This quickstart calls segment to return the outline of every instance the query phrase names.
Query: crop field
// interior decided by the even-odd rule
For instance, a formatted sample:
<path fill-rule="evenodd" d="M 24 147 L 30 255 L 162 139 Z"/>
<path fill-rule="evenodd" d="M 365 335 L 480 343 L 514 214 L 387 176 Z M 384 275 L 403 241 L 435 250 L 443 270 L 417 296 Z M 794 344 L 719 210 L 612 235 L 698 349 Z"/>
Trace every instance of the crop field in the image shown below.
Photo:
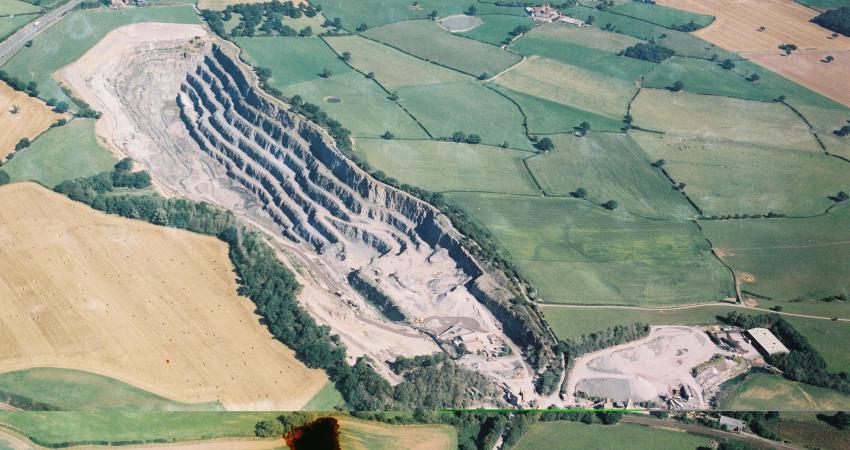
<path fill-rule="evenodd" d="M 385 45 L 357 36 L 341 36 L 337 37 L 324 37 L 325 41 L 339 54 L 346 52 L 351 53 L 351 58 L 347 63 L 364 73 L 374 73 L 375 78 L 389 91 L 394 91 L 402 87 L 448 83 L 469 80 L 470 76 L 426 62 Z"/>
<path fill-rule="evenodd" d="M 538 33 L 541 29 L 546 30 L 546 26 L 537 27 L 526 36 L 511 45 L 511 49 L 526 56 L 536 55 L 563 63 L 574 65 L 603 75 L 634 82 L 654 68 L 656 64 L 646 61 L 615 54 L 632 45 L 631 41 L 638 41 L 625 35 L 601 31 L 594 28 L 573 28 L 580 31 L 563 31 L 566 25 L 558 24 L 547 24 L 558 28 Z"/>
<path fill-rule="evenodd" d="M 0 424 L 20 431 L 28 437 L 41 443 L 54 445 L 68 442 L 95 441 L 120 441 L 139 440 L 150 441 L 157 439 L 168 441 L 179 441 L 204 440 L 228 437 L 253 438 L 255 424 L 262 420 L 268 420 L 276 417 L 281 413 L 267 412 L 141 412 L 120 411 L 98 412 L 28 412 L 0 412 Z"/>
<path fill-rule="evenodd" d="M 0 391 L 17 394 L 41 403 L 46 403 L 62 410 L 88 411 L 123 409 L 138 411 L 161 410 L 159 411 L 174 410 L 184 411 L 191 410 L 212 410 L 223 409 L 218 403 L 193 404 L 179 403 L 132 386 L 111 378 L 91 373 L 76 370 L 49 368 L 34 368 L 0 374 Z"/>
<path fill-rule="evenodd" d="M 362 139 L 357 141 L 356 151 L 368 161 L 371 166 L 381 168 L 388 176 L 396 178 L 401 182 L 421 187 L 434 192 L 461 190 L 462 191 L 483 191 L 518 194 L 539 195 L 540 192 L 521 160 L 532 155 L 528 152 L 507 149 L 486 145 L 475 145 L 449 142 L 396 140 L 370 140 Z"/>
<path fill-rule="evenodd" d="M 657 221 L 644 219 L 622 212 L 609 212 L 580 200 L 560 198 L 537 198 L 487 194 L 470 194 L 452 193 L 446 195 L 447 199 L 468 211 L 472 217 L 488 228 L 525 275 L 533 282 L 546 302 L 586 304 L 623 304 L 664 305 L 710 301 L 728 297 L 732 292 L 731 275 L 711 254 L 709 246 L 692 223 L 685 221 Z"/>
<path fill-rule="evenodd" d="M 42 101 L 29 97 L 26 93 L 14 90 L 4 83 L 0 81 L 0 130 L 4 130 L 0 135 L 0 161 L 4 161 L 7 155 L 14 152 L 16 145 L 21 138 L 27 138 L 31 141 L 47 129 L 59 119 L 67 116 L 55 113 Z M 15 108 L 17 112 L 12 113 Z"/>
<path fill-rule="evenodd" d="M 36 181 L 50 189 L 66 179 L 91 176 L 111 169 L 117 161 L 110 152 L 100 146 L 95 137 L 94 120 L 88 119 L 76 119 L 63 126 L 50 129 L 33 142 L 31 146 L 20 152 L 3 167 L 13 181 Z"/>
<path fill-rule="evenodd" d="M 571 135 L 557 135 L 549 136 L 555 144 L 555 150 L 529 159 L 526 163 L 548 196 L 567 196 L 581 186 L 588 191 L 587 198 L 597 203 L 603 203 L 614 198 L 621 209 L 645 216 L 688 218 L 697 213 L 679 192 L 674 191 L 670 182 L 659 170 L 652 167 L 648 158 L 631 138 L 623 134 L 597 133 L 591 132 L 589 136 L 582 138 Z"/>
<path fill-rule="evenodd" d="M 451 34 L 430 20 L 420 20 L 395 23 L 366 31 L 364 36 L 384 43 L 423 59 L 475 76 L 485 73 L 492 76 L 519 62 L 521 57 L 489 44 Z"/>
<path fill-rule="evenodd" d="M 0 270 L 5 275 L 0 290 L 3 305 L 1 341 L 5 356 L 0 366 L 2 372 L 38 367 L 57 367 L 82 370 L 107 376 L 182 403 L 206 403 L 218 401 L 228 409 L 300 409 L 324 386 L 328 379 L 321 371 L 309 369 L 296 360 L 293 352 L 271 337 L 267 329 L 259 323 L 253 302 L 236 294 L 237 286 L 226 245 L 217 239 L 103 214 L 29 182 L 4 186 L 0 192 L 0 247 Z"/>
<path fill-rule="evenodd" d="M 254 66 L 265 67 L 271 70 L 273 76 L 268 83 L 280 89 L 286 86 L 303 82 L 320 79 L 320 74 L 326 69 L 331 71 L 335 77 L 352 71 L 320 38 L 316 37 L 303 38 L 299 37 L 241 37 L 234 40 L 237 45 L 242 48 L 245 60 Z"/>
<path fill-rule="evenodd" d="M 677 450 L 703 447 L 708 445 L 710 438 L 698 436 L 677 431 L 657 428 L 651 428 L 639 425 L 623 423 L 611 426 L 593 425 L 587 425 L 579 422 L 558 421 L 533 423 L 513 448 L 519 450 L 552 449 L 603 448 L 649 448 L 661 450 Z M 600 446 L 604 439 L 604 446 Z"/>
<path fill-rule="evenodd" d="M 369 422 L 348 417 L 338 417 L 340 428 L 340 441 L 342 448 L 354 450 L 386 450 L 399 449 L 422 450 L 454 450 L 457 446 L 457 433 L 454 427 L 446 425 L 392 425 L 374 422 Z"/>
<path fill-rule="evenodd" d="M 749 274 L 742 281 L 742 289 L 773 299 L 760 301 L 768 306 L 779 302 L 787 311 L 825 316 L 850 318 L 850 307 L 847 302 L 826 302 L 819 299 L 850 292 L 850 260 L 848 250 L 850 246 L 850 237 L 846 225 L 850 210 L 844 205 L 821 217 L 797 219 L 757 219 L 730 221 L 701 221 L 702 228 L 724 260 L 739 274 Z"/>
<path fill-rule="evenodd" d="M 457 33 L 460 35 L 494 45 L 501 45 L 506 39 L 510 39 L 509 33 L 518 26 L 531 26 L 533 22 L 528 16 L 509 15 L 487 15 L 478 17 L 485 22 L 471 31 Z"/>
<path fill-rule="evenodd" d="M 324 16 L 331 18 L 340 17 L 345 27 L 352 30 L 363 23 L 371 27 L 375 27 L 394 22 L 427 18 L 431 11 L 437 11 L 439 17 L 445 17 L 460 14 L 469 7 L 471 3 L 459 2 L 452 0 L 421 0 L 415 3 L 419 6 L 414 6 L 410 0 L 360 0 L 356 1 L 344 0 L 330 0 L 321 2 Z M 475 2 L 478 15 L 500 14 L 507 15 L 526 16 L 525 12 L 519 7 L 502 7 L 489 3 Z"/>
<path fill-rule="evenodd" d="M 615 119 L 620 119 L 626 114 L 627 106 L 637 89 L 634 82 L 594 72 L 590 70 L 549 59 L 532 56 L 518 66 L 498 77 L 494 82 L 507 88 L 577 108 L 583 109 Z"/>
<path fill-rule="evenodd" d="M 716 20 L 710 26 L 696 32 L 697 36 L 731 51 L 747 52 L 754 51 L 769 51 L 778 52 L 778 46 L 783 43 L 793 43 L 802 49 L 850 49 L 850 38 L 844 37 L 833 39 L 829 37 L 831 33 L 810 21 L 818 12 L 790 0 L 721 0 L 709 2 L 698 0 L 659 0 L 660 4 L 672 7 L 715 16 Z M 760 27 L 764 27 L 764 31 L 759 31 Z"/>
<path fill-rule="evenodd" d="M 4 0 L 0 6 L 0 16 L 4 16 L 26 14 L 31 14 L 40 12 L 41 8 L 32 4 L 17 0 Z M 0 36 L 2 36 L 1 32 Z"/>
<path fill-rule="evenodd" d="M 467 134 L 479 134 L 484 144 L 501 145 L 505 142 L 513 148 L 532 150 L 532 143 L 526 135 L 523 126 L 523 116 L 518 107 L 506 98 L 475 81 L 408 87 L 398 90 L 399 102 L 435 137 L 450 137 L 453 132 L 461 131 Z"/>
<path fill-rule="evenodd" d="M 727 140 L 795 149 L 819 151 L 816 140 L 811 135 L 805 123 L 784 105 L 776 103 L 759 102 L 722 97 L 649 89 L 643 89 L 632 104 L 632 114 L 635 118 L 635 124 L 645 129 L 656 130 L 678 135 L 698 136 L 703 138 Z"/>
<path fill-rule="evenodd" d="M 757 373 L 748 375 L 745 380 L 735 385 L 721 399 L 719 408 L 730 410 L 753 411 L 821 410 L 825 411 L 845 409 L 850 408 L 850 396 L 842 394 L 831 389 L 817 387 L 788 380 L 779 376 Z"/>
<path fill-rule="evenodd" d="M 342 123 L 345 127 L 351 130 L 354 136 L 363 137 L 378 137 L 386 131 L 392 132 L 395 136 L 412 139 L 422 139 L 428 136 L 399 106 L 389 99 L 387 94 L 374 83 L 355 71 L 350 71 L 341 75 L 294 84 L 281 86 L 283 93 L 288 96 L 299 95 L 306 101 L 319 105 L 330 116 Z M 340 101 L 336 103 L 328 102 L 331 97 Z"/>
<path fill-rule="evenodd" d="M 1 68 L 10 74 L 26 82 L 37 81 L 40 92 L 39 96 L 44 99 L 53 98 L 70 102 L 52 77 L 53 73 L 78 59 L 110 31 L 121 26 L 133 23 L 148 22 L 183 23 L 199 24 L 200 20 L 192 6 L 185 5 L 169 7 L 129 8 L 118 10 L 101 9 L 97 10 L 73 12 L 35 39 L 32 47 L 22 49 Z"/>
<path fill-rule="evenodd" d="M 788 56 L 778 52 L 753 53 L 746 55 L 749 59 L 809 88 L 846 106 L 850 106 L 850 93 L 843 85 L 850 75 L 850 50 L 807 50 L 795 52 Z M 829 63 L 824 62 L 827 56 L 831 56 L 835 59 Z"/>
<path fill-rule="evenodd" d="M 707 216 L 766 214 L 772 212 L 795 216 L 820 214 L 835 203 L 829 197 L 849 187 L 850 165 L 821 153 L 799 150 L 793 150 L 712 139 L 632 132 L 631 136 L 636 140 L 653 161 L 663 159 L 667 170 L 674 181 L 686 183 L 685 191 Z"/>
<path fill-rule="evenodd" d="M 520 92 L 512 90 L 496 84 L 488 85 L 506 96 L 516 103 L 526 116 L 528 131 L 532 134 L 551 134 L 573 132 L 577 125 L 586 121 L 592 125 L 593 130 L 607 132 L 619 132 L 625 123 L 621 120 L 617 120 L 588 111 Z"/>

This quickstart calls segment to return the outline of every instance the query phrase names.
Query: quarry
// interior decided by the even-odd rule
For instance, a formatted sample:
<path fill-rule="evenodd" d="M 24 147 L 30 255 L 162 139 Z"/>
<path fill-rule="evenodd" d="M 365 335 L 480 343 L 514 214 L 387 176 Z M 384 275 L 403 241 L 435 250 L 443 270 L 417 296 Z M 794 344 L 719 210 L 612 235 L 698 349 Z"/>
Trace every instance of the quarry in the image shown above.
<path fill-rule="evenodd" d="M 156 189 L 167 195 L 213 203 L 234 211 L 241 219 L 264 231 L 304 287 L 300 302 L 320 324 L 328 325 L 348 348 L 351 359 L 368 354 L 379 372 L 392 382 L 400 381 L 385 363 L 398 357 L 445 351 L 464 367 L 485 374 L 506 391 L 506 398 L 524 404 L 534 400 L 535 371 L 523 357 L 523 350 L 505 334 L 505 324 L 493 314 L 509 302 L 511 295 L 495 275 L 486 271 L 460 244 L 460 235 L 437 209 L 405 193 L 376 181 L 344 157 L 326 133 L 258 90 L 254 76 L 238 59 L 237 48 L 209 36 L 202 28 L 190 25 L 147 23 L 117 28 L 81 58 L 58 73 L 65 86 L 105 115 L 97 124 L 97 133 L 119 155 L 130 156 L 151 172 Z"/>

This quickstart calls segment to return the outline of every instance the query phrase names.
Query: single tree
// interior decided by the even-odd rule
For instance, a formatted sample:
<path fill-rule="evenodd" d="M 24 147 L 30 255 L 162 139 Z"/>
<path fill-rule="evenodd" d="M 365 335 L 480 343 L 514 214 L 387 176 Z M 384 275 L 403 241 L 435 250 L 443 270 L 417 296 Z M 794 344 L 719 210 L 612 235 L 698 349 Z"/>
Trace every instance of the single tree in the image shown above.
<path fill-rule="evenodd" d="M 574 197 L 582 199 L 586 198 L 587 194 L 586 188 L 580 187 L 570 194 Z"/>
<path fill-rule="evenodd" d="M 346 51 L 342 53 L 340 57 L 343 61 L 350 61 L 351 57 L 352 56 L 350 52 Z"/>
<path fill-rule="evenodd" d="M 394 136 L 390 131 L 386 131 L 385 133 L 381 135 L 382 138 L 386 140 L 390 140 L 394 139 Z"/>
<path fill-rule="evenodd" d="M 465 133 L 461 131 L 457 131 L 452 134 L 451 139 L 454 142 L 459 143 L 464 141 L 466 137 Z"/>
<path fill-rule="evenodd" d="M 602 205 L 603 207 L 609 210 L 615 210 L 619 207 L 617 202 L 613 200 L 608 201 Z"/>
<path fill-rule="evenodd" d="M 734 68 L 735 66 L 735 64 L 730 60 L 732 59 L 726 59 L 721 63 L 721 67 L 726 70 L 730 70 Z"/>
<path fill-rule="evenodd" d="M 536 148 L 542 151 L 547 152 L 552 150 L 555 148 L 554 144 L 550 138 L 546 137 L 540 139 L 535 145 Z"/>
<path fill-rule="evenodd" d="M 62 114 L 63 113 L 67 112 L 69 109 L 69 104 L 63 101 L 59 101 L 54 108 L 54 112 Z"/>
<path fill-rule="evenodd" d="M 825 61 L 828 63 L 830 63 L 834 61 L 834 57 L 832 55 L 828 55 L 825 57 Z"/>
<path fill-rule="evenodd" d="M 478 144 L 482 141 L 481 140 L 480 136 L 476 134 L 471 134 L 466 137 L 465 142 L 469 144 Z"/>
<path fill-rule="evenodd" d="M 326 68 L 320 73 L 320 77 L 325 78 L 329 78 L 333 75 L 332 71 Z"/>
<path fill-rule="evenodd" d="M 15 146 L 15 151 L 18 151 L 23 149 L 29 147 L 31 143 L 29 139 L 25 137 L 21 138 Z"/>
<path fill-rule="evenodd" d="M 653 167 L 659 167 L 657 168 L 663 167 L 666 163 L 667 162 L 663 159 L 659 159 L 651 164 Z"/>
<path fill-rule="evenodd" d="M 591 127 L 591 125 L 586 121 L 582 121 L 577 128 L 578 131 L 581 136 L 586 136 L 589 131 L 590 131 Z"/>
<path fill-rule="evenodd" d="M 298 34 L 301 37 L 308 37 L 313 35 L 312 27 L 308 26 L 299 31 Z"/>
<path fill-rule="evenodd" d="M 682 90 L 684 86 L 684 83 L 680 80 L 678 80 L 673 83 L 673 85 L 669 87 L 669 90 L 673 92 L 678 92 Z"/>
<path fill-rule="evenodd" d="M 364 23 L 361 23 L 356 29 L 356 31 L 361 32 L 368 30 L 368 25 Z"/>
<path fill-rule="evenodd" d="M 429 14 L 428 17 L 429 19 L 434 20 L 438 17 L 438 13 L 436 10 L 432 10 Z"/>
<path fill-rule="evenodd" d="M 399 99 L 399 95 L 395 92 L 392 92 L 388 98 L 392 101 L 396 101 Z"/>
<path fill-rule="evenodd" d="M 476 6 L 474 5 L 472 5 L 463 13 L 469 16 L 473 16 L 476 14 L 477 10 Z"/>

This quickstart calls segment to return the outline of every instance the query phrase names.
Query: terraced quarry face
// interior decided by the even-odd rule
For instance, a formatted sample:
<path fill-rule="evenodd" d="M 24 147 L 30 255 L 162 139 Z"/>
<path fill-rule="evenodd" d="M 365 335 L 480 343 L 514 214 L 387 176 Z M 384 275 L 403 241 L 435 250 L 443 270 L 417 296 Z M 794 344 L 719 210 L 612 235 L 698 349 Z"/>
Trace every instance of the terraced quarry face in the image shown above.
<path fill-rule="evenodd" d="M 507 301 L 507 293 L 491 287 L 497 285 L 460 246 L 458 234 L 437 210 L 406 194 L 378 183 L 343 157 L 323 131 L 258 93 L 231 50 L 210 42 L 199 27 L 148 23 L 117 29 L 76 63 L 64 69 L 60 75 L 81 97 L 106 113 L 97 132 L 121 152 L 126 153 L 148 166 L 160 191 L 224 205 L 266 231 L 301 272 L 305 293 L 300 300 L 318 321 L 332 327 L 355 357 L 367 353 L 380 363 L 400 355 L 430 354 L 442 346 L 459 347 L 462 341 L 469 352 L 458 362 L 493 377 L 516 393 L 532 393 L 531 374 L 519 350 L 502 332 L 501 325 L 480 301 Z M 393 380 L 395 376 L 387 369 L 378 369 Z M 389 320 L 379 310 L 394 312 Z M 508 347 L 510 356 L 496 356 Z M 475 354 L 481 350 L 491 355 L 486 357 Z"/>
<path fill-rule="evenodd" d="M 106 215 L 31 183 L 18 183 L 0 188 L 0 323 L 0 373 L 32 367 L 64 367 L 102 374 L 183 403 L 219 402 L 229 409 L 300 409 L 328 380 L 321 371 L 308 369 L 295 358 L 294 353 L 276 341 L 260 323 L 250 299 L 237 296 L 235 278 L 225 244 L 213 238 Z"/>

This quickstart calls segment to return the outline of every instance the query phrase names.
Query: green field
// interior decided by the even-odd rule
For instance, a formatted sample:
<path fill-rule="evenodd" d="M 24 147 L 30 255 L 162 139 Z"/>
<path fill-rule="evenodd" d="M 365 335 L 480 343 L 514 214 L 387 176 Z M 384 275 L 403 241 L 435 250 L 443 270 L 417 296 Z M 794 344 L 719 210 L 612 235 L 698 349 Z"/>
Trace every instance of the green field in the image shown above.
<path fill-rule="evenodd" d="M 702 221 L 701 225 L 714 246 L 724 254 L 723 258 L 739 273 L 748 273 L 753 277 L 752 281 L 742 280 L 742 289 L 773 299 L 760 301 L 765 307 L 780 304 L 786 311 L 830 317 L 850 318 L 850 302 L 822 302 L 821 298 L 850 292 L 850 230 L 847 226 L 850 210 L 847 205 L 842 205 L 826 216 L 802 219 L 759 219 L 728 221 Z"/>
<path fill-rule="evenodd" d="M 34 4 L 38 4 L 43 7 L 49 9 L 59 4 L 66 2 L 68 0 L 21 0 L 27 3 Z"/>
<path fill-rule="evenodd" d="M 829 152 L 844 158 L 850 160 L 850 137 L 839 137 L 833 134 L 833 131 L 842 127 L 842 126 L 850 124 L 850 110 L 842 105 L 832 104 L 833 105 L 813 106 L 802 104 L 793 99 L 788 102 L 793 106 L 802 114 L 803 114 L 816 130 L 821 140 Z"/>
<path fill-rule="evenodd" d="M 15 157 L 2 167 L 15 182 L 29 180 L 36 181 L 50 188 L 67 179 L 90 176 L 111 169 L 116 161 L 112 155 L 98 144 L 95 137 L 94 120 L 86 119 L 76 119 L 64 126 L 52 128 L 34 140 L 31 146 L 17 153 Z"/>
<path fill-rule="evenodd" d="M 458 14 L 467 9 L 470 5 L 475 4 L 478 14 L 502 14 L 522 16 L 527 16 L 521 8 L 515 7 L 501 7 L 490 3 L 474 2 L 459 2 L 455 0 L 419 0 L 415 8 L 410 0 L 327 0 L 321 2 L 324 15 L 330 19 L 337 17 L 341 18 L 346 29 L 354 30 L 358 25 L 364 23 L 371 27 L 375 27 L 389 23 L 415 19 L 425 19 L 433 11 L 438 11 L 438 17 L 445 17 Z"/>
<path fill-rule="evenodd" d="M 671 450 L 694 449 L 708 445 L 710 438 L 693 435 L 687 433 L 624 423 L 610 426 L 598 425 L 588 425 L 576 422 L 560 421 L 556 422 L 538 422 L 531 425 L 513 448 L 517 450 L 562 449 L 642 449 Z"/>
<path fill-rule="evenodd" d="M 272 84 L 288 96 L 300 95 L 304 100 L 318 105 L 331 117 L 339 121 L 357 137 L 377 137 L 389 130 L 397 137 L 416 139 L 427 138 L 425 132 L 395 103 L 389 99 L 387 94 L 376 84 L 353 70 L 343 74 L 290 85 Z M 331 97 L 342 100 L 338 103 L 331 103 L 326 100 Z"/>
<path fill-rule="evenodd" d="M 271 419 L 281 414 L 273 412 L 144 412 L 115 411 L 101 412 L 52 412 L 0 412 L 0 426 L 4 425 L 10 427 L 43 444 L 57 444 L 65 442 L 98 441 L 117 441 L 162 439 L 168 441 L 177 441 L 210 439 L 226 437 L 253 437 L 255 424 L 259 421 Z"/>
<path fill-rule="evenodd" d="M 52 77 L 53 73 L 78 59 L 110 31 L 124 25 L 143 22 L 187 23 L 196 24 L 201 22 L 192 6 L 174 6 L 169 7 L 129 8 L 117 10 L 102 9 L 74 12 L 36 38 L 31 48 L 24 48 L 5 64 L 2 69 L 26 82 L 34 81 L 38 83 L 41 98 L 47 99 L 52 97 L 62 100 L 68 100 Z"/>
<path fill-rule="evenodd" d="M 372 167 L 379 168 L 389 176 L 396 178 L 401 182 L 421 187 L 433 192 L 450 191 L 482 191 L 534 195 L 540 195 L 540 192 L 521 161 L 532 154 L 526 152 L 485 145 L 460 144 L 451 142 L 391 140 L 364 140 L 357 141 L 356 152 L 365 158 Z"/>
<path fill-rule="evenodd" d="M 528 166 L 548 196 L 567 196 L 581 186 L 589 192 L 587 198 L 600 204 L 612 199 L 618 202 L 620 209 L 646 216 L 668 218 L 672 217 L 685 218 L 694 216 L 696 212 L 679 192 L 673 190 L 670 182 L 659 170 L 652 167 L 649 159 L 630 137 L 623 134 L 597 133 L 591 132 L 589 136 L 583 138 L 568 134 L 549 136 L 555 144 L 555 150 L 529 159 Z"/>
<path fill-rule="evenodd" d="M 646 21 L 665 27 L 672 27 L 686 24 L 692 21 L 701 27 L 705 27 L 714 21 L 714 17 L 668 7 L 652 3 L 645 3 L 632 1 L 616 5 L 610 9 L 610 11 L 625 15 Z"/>
<path fill-rule="evenodd" d="M 841 430 L 816 418 L 819 413 L 813 412 L 783 412 L 778 423 L 772 421 L 767 428 L 780 435 L 783 439 L 788 440 L 796 445 L 808 448 L 831 448 L 838 449 L 850 442 L 850 429 Z M 830 416 L 834 413 L 826 413 Z"/>
<path fill-rule="evenodd" d="M 672 134 L 735 141 L 794 149 L 820 151 L 816 141 L 811 135 L 806 124 L 787 107 L 778 103 L 759 102 L 722 97 L 651 89 L 643 89 L 632 104 L 632 112 L 636 125 L 646 129 L 662 131 Z"/>
<path fill-rule="evenodd" d="M 686 183 L 685 191 L 707 216 L 719 215 L 781 213 L 795 216 L 820 214 L 835 202 L 827 198 L 841 190 L 850 190 L 850 165 L 820 153 L 713 139 L 635 132 L 630 133 L 653 161 L 664 159 L 666 170 L 675 181 Z"/>
<path fill-rule="evenodd" d="M 526 56 L 536 55 L 579 67 L 604 75 L 628 81 L 634 82 L 654 68 L 656 64 L 646 61 L 616 55 L 639 40 L 623 35 L 604 31 L 594 28 L 580 28 L 568 25 L 554 23 L 538 27 L 522 38 L 511 45 L 511 49 Z"/>
<path fill-rule="evenodd" d="M 42 403 L 46 403 L 62 410 L 82 410 L 89 411 L 123 409 L 138 411 L 167 411 L 218 410 L 223 409 L 218 403 L 190 404 L 175 402 L 111 378 L 91 373 L 67 369 L 35 368 L 0 374 L 0 391 L 17 394 Z"/>
<path fill-rule="evenodd" d="M 626 114 L 627 106 L 637 89 L 634 82 L 602 74 L 576 66 L 566 64 L 550 59 L 533 56 L 510 71 L 497 78 L 494 82 L 504 87 L 555 102 L 582 109 L 617 120 L 621 119 Z"/>
<path fill-rule="evenodd" d="M 339 54 L 348 52 L 352 55 L 348 63 L 363 73 L 374 73 L 375 79 L 391 92 L 403 87 L 447 83 L 469 80 L 470 76 L 429 63 L 382 44 L 354 35 L 355 36 L 325 37 L 325 41 Z"/>
<path fill-rule="evenodd" d="M 336 408 L 345 406 L 345 402 L 340 393 L 332 382 L 328 382 L 302 409 L 305 411 L 332 411 Z"/>
<path fill-rule="evenodd" d="M 23 14 L 30 14 L 40 12 L 41 8 L 32 4 L 17 0 L 3 0 L 0 4 L 0 16 L 5 16 Z"/>
<path fill-rule="evenodd" d="M 597 114 L 578 108 L 509 89 L 493 83 L 488 85 L 509 98 L 516 103 L 526 116 L 529 134 L 550 134 L 572 132 L 577 125 L 585 121 L 591 124 L 593 129 L 598 131 L 615 132 L 619 131 L 624 125 L 622 121 Z"/>
<path fill-rule="evenodd" d="M 508 99 L 473 80 L 461 82 L 407 87 L 398 90 L 399 102 L 435 137 L 450 137 L 453 132 L 460 131 L 470 134 L 479 134 L 484 144 L 499 145 L 507 141 L 509 147 L 528 150 L 533 149 L 533 144 L 526 135 L 523 126 L 523 117 L 519 108 Z"/>
<path fill-rule="evenodd" d="M 824 9 L 830 9 L 839 8 L 843 6 L 850 6 L 850 0 L 795 0 L 796 2 L 813 8 Z"/>
<path fill-rule="evenodd" d="M 384 43 L 423 59 L 475 76 L 485 73 L 492 76 L 520 61 L 521 57 L 492 45 L 454 35 L 444 30 L 435 23 L 428 20 L 420 20 L 395 23 L 366 31 L 364 36 Z"/>
<path fill-rule="evenodd" d="M 20 15 L 13 17 L 0 17 L 0 40 L 3 40 L 31 21 L 37 18 L 37 15 Z"/>
<path fill-rule="evenodd" d="M 780 411 L 821 410 L 826 411 L 844 409 L 850 409 L 850 396 L 841 394 L 835 390 L 813 386 L 788 380 L 779 376 L 760 373 L 751 373 L 741 382 L 735 385 L 721 397 L 719 408 L 728 410 L 759 411 L 776 410 Z"/>
<path fill-rule="evenodd" d="M 234 39 L 235 43 L 242 48 L 245 60 L 252 65 L 268 68 L 272 71 L 271 85 L 279 88 L 293 84 L 320 79 L 320 74 L 326 69 L 331 71 L 335 77 L 352 71 L 319 37 L 302 38 L 298 37 L 242 37 Z"/>
<path fill-rule="evenodd" d="M 502 45 L 503 41 L 510 38 L 509 33 L 518 26 L 531 26 L 533 22 L 529 17 L 516 15 L 487 15 L 478 17 L 485 22 L 471 31 L 458 33 L 456 34 L 494 45 Z"/>
<path fill-rule="evenodd" d="M 537 198 L 487 194 L 452 193 L 446 195 L 448 200 L 462 207 L 490 231 L 519 267 L 520 271 L 532 281 L 546 302 L 588 304 L 628 304 L 661 305 L 701 302 L 724 298 L 732 294 L 731 275 L 711 254 L 709 246 L 693 223 L 686 221 L 662 221 L 643 219 L 621 211 L 610 212 L 581 200 L 562 198 Z"/>

